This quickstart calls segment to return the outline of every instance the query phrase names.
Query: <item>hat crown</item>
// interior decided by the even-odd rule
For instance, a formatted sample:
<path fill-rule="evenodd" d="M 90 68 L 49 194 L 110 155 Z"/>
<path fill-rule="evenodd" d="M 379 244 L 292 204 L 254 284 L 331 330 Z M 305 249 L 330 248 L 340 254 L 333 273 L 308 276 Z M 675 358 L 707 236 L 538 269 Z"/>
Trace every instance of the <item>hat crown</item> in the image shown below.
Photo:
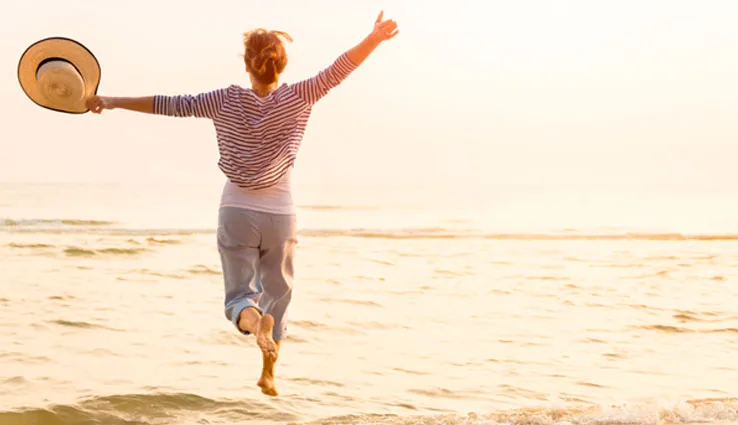
<path fill-rule="evenodd" d="M 37 70 L 36 77 L 40 93 L 50 102 L 57 103 L 62 103 L 77 102 L 84 100 L 85 88 L 85 83 L 83 78 L 74 66 L 70 63 L 64 60 L 49 60 L 42 64 Z"/>
<path fill-rule="evenodd" d="M 27 48 L 19 60 L 18 69 L 18 79 L 21 87 L 25 93 L 33 102 L 42 107 L 61 112 L 80 114 L 88 112 L 87 99 L 96 94 L 100 82 L 101 72 L 99 63 L 91 51 L 78 42 L 67 38 L 59 37 L 52 37 L 38 41 Z"/>

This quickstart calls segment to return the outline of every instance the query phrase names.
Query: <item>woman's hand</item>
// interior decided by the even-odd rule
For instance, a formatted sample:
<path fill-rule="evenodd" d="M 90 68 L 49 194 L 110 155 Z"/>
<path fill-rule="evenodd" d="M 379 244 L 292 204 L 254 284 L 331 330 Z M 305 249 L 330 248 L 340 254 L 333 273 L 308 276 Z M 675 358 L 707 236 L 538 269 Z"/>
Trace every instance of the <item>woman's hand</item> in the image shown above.
<path fill-rule="evenodd" d="M 378 16 L 375 22 L 374 28 L 370 34 L 361 41 L 358 45 L 347 51 L 348 58 L 357 66 L 361 65 L 367 58 L 381 43 L 394 37 L 398 34 L 399 30 L 396 22 L 392 20 L 383 20 L 383 10 Z"/>
<path fill-rule="evenodd" d="M 381 11 L 377 18 L 372 32 L 370 37 L 380 42 L 382 42 L 391 39 L 397 35 L 399 31 L 397 23 L 393 20 L 383 20 L 383 11 Z"/>
<path fill-rule="evenodd" d="M 96 114 L 100 114 L 103 110 L 108 109 L 114 109 L 115 105 L 112 98 L 97 96 L 93 96 L 88 99 L 86 103 L 91 112 Z"/>

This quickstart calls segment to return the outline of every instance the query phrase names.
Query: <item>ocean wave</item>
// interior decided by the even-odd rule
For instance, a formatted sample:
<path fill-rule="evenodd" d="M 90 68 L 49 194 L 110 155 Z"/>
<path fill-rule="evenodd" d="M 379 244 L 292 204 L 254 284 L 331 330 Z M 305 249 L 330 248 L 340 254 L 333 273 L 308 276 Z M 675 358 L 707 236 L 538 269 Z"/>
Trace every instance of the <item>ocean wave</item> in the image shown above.
<path fill-rule="evenodd" d="M 408 229 L 306 229 L 299 232 L 301 236 L 322 238 L 341 237 L 387 239 L 471 239 L 537 241 L 566 241 L 589 240 L 613 241 L 628 240 L 653 241 L 738 241 L 738 234 L 693 234 L 671 233 L 587 233 L 583 232 L 557 233 L 488 233 L 471 230 L 455 230 L 440 228 L 431 229 L 417 228 Z"/>
<path fill-rule="evenodd" d="M 5 218 L 0 220 L 0 224 L 9 227 L 23 227 L 46 226 L 109 226 L 116 223 L 112 221 L 102 220 L 78 219 L 13 219 Z"/>
<path fill-rule="evenodd" d="M 312 425 L 356 425 L 360 424 L 385 425 L 564 425 L 661 425 L 705 423 L 722 423 L 738 420 L 738 400 L 733 399 L 692 400 L 669 405 L 647 404 L 632 404 L 568 407 L 527 408 L 486 414 L 471 413 L 466 415 L 405 416 L 393 415 L 355 415 L 325 419 L 309 423 Z M 413 410 L 415 406 L 406 406 Z"/>
<path fill-rule="evenodd" d="M 53 248 L 54 246 L 52 245 L 40 243 L 27 244 L 17 243 L 11 243 L 7 246 L 11 248 L 22 249 L 44 249 Z"/>
<path fill-rule="evenodd" d="M 150 237 L 146 239 L 148 243 L 154 245 L 177 245 L 182 243 L 182 241 L 178 239 L 168 239 L 162 238 Z"/>
<path fill-rule="evenodd" d="M 76 257 L 91 257 L 99 255 L 122 256 L 135 256 L 147 252 L 147 249 L 139 248 L 107 248 L 93 249 L 77 247 L 72 246 L 65 249 L 64 252 L 67 256 Z"/>
<path fill-rule="evenodd" d="M 74 246 L 56 245 L 41 243 L 9 243 L 7 246 L 14 249 L 25 250 L 41 254 L 48 254 L 50 250 L 55 250 L 69 257 L 85 257 L 108 256 L 134 256 L 149 252 L 148 248 L 134 248 L 112 247 L 99 248 Z"/>
<path fill-rule="evenodd" d="M 706 423 L 724 423 L 738 420 L 738 399 L 705 399 L 670 403 L 627 403 L 611 405 L 591 405 L 580 402 L 568 408 L 562 400 L 552 400 L 549 407 L 527 408 L 489 413 L 413 415 L 379 414 L 360 414 L 326 418 L 307 423 L 309 425 L 454 425 L 553 425 L 561 424 L 592 425 L 660 425 Z M 299 417 L 276 409 L 267 404 L 254 401 L 216 400 L 192 394 L 176 393 L 172 394 L 118 395 L 88 399 L 74 405 L 64 405 L 14 411 L 0 412 L 0 425 L 36 424 L 59 425 L 89 425 L 93 424 L 132 425 L 203 423 L 238 423 L 265 422 L 298 423 Z M 327 386 L 340 388 L 341 383 L 305 380 L 306 384 Z M 414 411 L 421 410 L 412 405 L 393 403 L 392 406 Z"/>
<path fill-rule="evenodd" d="M 265 404 L 253 401 L 214 400 L 194 394 L 175 393 L 171 394 L 138 394 L 116 395 L 92 398 L 73 405 L 61 405 L 39 408 L 0 412 L 0 425 L 38 424 L 51 425 L 141 425 L 168 423 L 196 423 L 197 418 L 210 416 L 221 419 L 260 420 L 279 422 L 295 421 L 295 416 L 277 410 Z"/>
<path fill-rule="evenodd" d="M 15 234 L 37 234 L 60 235 L 70 234 L 81 235 L 110 236 L 133 237 L 144 237 L 148 238 L 201 235 L 210 235 L 215 233 L 215 228 L 141 228 L 93 227 L 79 226 L 75 227 L 57 226 L 42 226 L 0 227 L 0 232 Z M 132 239 L 129 243 L 140 244 L 140 242 Z M 156 244 L 155 240 L 146 240 L 150 244 Z"/>
<path fill-rule="evenodd" d="M 429 239 L 472 239 L 495 240 L 536 241 L 710 241 L 738 241 L 738 233 L 695 233 L 663 232 L 634 232 L 613 230 L 606 232 L 579 231 L 573 230 L 545 232 L 513 232 L 509 233 L 497 232 L 487 232 L 469 228 L 465 229 L 438 227 L 419 228 L 410 227 L 406 228 L 312 228 L 300 229 L 298 236 L 309 238 L 345 238 L 414 240 Z M 135 237 L 144 237 L 149 245 L 170 245 L 182 243 L 180 239 L 172 238 L 178 236 L 211 235 L 217 232 L 215 228 L 141 228 L 113 227 L 113 222 L 89 220 L 73 220 L 61 221 L 62 225 L 47 225 L 55 220 L 37 220 L 25 225 L 0 226 L 0 230 L 7 233 L 70 234 L 82 234 Z M 655 257 L 650 260 L 667 260 L 671 257 Z"/>

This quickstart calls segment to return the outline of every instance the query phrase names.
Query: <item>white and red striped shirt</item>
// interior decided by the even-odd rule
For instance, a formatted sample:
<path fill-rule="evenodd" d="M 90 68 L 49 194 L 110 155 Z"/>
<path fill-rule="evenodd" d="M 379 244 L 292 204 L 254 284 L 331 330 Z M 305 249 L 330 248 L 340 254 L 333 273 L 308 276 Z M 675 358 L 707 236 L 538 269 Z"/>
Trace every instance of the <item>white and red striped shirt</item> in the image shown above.
<path fill-rule="evenodd" d="M 154 97 L 154 113 L 167 116 L 208 118 L 214 121 L 220 157 L 218 166 L 230 181 L 243 189 L 254 190 L 266 189 L 276 184 L 294 164 L 314 104 L 350 75 L 357 67 L 344 52 L 336 61 L 313 77 L 293 84 L 284 84 L 262 99 L 251 90 L 235 85 L 198 95 L 164 96 L 160 95 Z"/>

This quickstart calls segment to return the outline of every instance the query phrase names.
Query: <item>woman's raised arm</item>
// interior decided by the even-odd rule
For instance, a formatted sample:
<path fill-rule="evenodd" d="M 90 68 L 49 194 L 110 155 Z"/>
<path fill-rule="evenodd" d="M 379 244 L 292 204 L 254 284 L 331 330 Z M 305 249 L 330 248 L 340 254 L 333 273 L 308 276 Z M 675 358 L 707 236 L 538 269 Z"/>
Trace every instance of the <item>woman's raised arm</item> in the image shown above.
<path fill-rule="evenodd" d="M 354 47 L 342 54 L 336 61 L 313 77 L 294 84 L 294 89 L 297 95 L 309 104 L 314 104 L 327 94 L 331 89 L 339 85 L 354 70 L 365 61 L 376 48 L 383 42 L 396 36 L 398 32 L 397 23 L 392 20 L 383 20 L 383 12 L 379 13 L 372 32 Z"/>

